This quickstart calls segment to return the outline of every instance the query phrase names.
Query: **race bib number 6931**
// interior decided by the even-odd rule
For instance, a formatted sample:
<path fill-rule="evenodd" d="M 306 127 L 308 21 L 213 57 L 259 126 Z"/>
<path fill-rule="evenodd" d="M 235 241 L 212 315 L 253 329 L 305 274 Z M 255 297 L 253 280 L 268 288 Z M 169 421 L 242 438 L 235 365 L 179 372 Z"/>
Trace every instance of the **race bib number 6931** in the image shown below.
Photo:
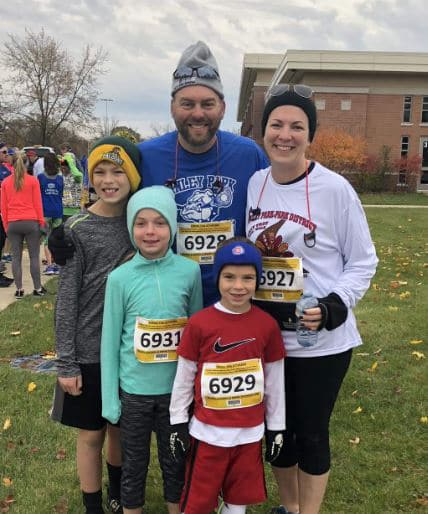
<path fill-rule="evenodd" d="M 134 352 L 137 359 L 141 362 L 148 363 L 171 362 L 177 360 L 177 356 L 176 349 L 180 341 L 183 330 L 187 322 L 187 317 L 172 319 L 148 319 L 141 317 L 137 317 L 136 320 L 134 334 Z"/>

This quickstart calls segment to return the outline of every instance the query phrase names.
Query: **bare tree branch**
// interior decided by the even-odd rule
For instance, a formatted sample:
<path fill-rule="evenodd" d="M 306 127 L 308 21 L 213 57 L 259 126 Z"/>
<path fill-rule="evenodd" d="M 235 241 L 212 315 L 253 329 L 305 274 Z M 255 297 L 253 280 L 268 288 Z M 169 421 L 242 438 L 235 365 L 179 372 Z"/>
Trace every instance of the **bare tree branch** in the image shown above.
<path fill-rule="evenodd" d="M 36 34 L 27 28 L 25 36 L 22 40 L 10 33 L 4 45 L 3 60 L 7 65 L 9 76 L 2 79 L 2 87 L 0 91 L 0 103 L 3 123 L 17 123 L 21 130 L 22 122 L 33 129 L 37 127 L 41 144 L 48 144 L 61 127 L 74 130 L 85 126 L 94 121 L 94 108 L 99 95 L 97 87 L 97 79 L 106 72 L 105 66 L 108 56 L 102 47 L 95 49 L 88 45 L 83 50 L 80 59 L 73 60 L 59 42 L 45 33 L 44 28 Z"/>

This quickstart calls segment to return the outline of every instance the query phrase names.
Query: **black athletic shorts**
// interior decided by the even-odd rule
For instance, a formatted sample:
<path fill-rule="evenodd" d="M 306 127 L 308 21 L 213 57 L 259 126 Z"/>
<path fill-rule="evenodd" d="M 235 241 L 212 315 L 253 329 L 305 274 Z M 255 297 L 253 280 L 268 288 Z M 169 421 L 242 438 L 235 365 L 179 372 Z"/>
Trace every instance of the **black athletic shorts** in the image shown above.
<path fill-rule="evenodd" d="M 51 418 L 65 425 L 86 430 L 100 430 L 106 425 L 107 421 L 102 417 L 101 380 L 101 370 L 99 362 L 92 364 L 80 364 L 83 385 L 82 390 L 82 394 L 78 396 L 73 396 L 63 391 L 57 382 L 55 388 L 54 399 Z"/>

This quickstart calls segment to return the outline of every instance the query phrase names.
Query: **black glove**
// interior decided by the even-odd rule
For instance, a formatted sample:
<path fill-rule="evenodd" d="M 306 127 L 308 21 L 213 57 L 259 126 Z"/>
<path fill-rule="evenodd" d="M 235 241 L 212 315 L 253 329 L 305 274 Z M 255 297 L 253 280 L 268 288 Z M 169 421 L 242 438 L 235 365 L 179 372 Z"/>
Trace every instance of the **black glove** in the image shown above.
<path fill-rule="evenodd" d="M 265 434 L 265 458 L 266 462 L 271 463 L 275 461 L 278 457 L 280 453 L 281 449 L 283 445 L 284 439 L 283 431 L 273 431 L 266 429 Z"/>
<path fill-rule="evenodd" d="M 64 226 L 62 223 L 59 227 L 53 229 L 48 239 L 48 248 L 52 255 L 53 259 L 55 263 L 62 266 L 66 264 L 66 260 L 73 257 L 75 251 L 75 247 L 72 241 L 65 235 L 64 230 Z"/>
<path fill-rule="evenodd" d="M 322 318 L 320 326 L 318 330 L 325 328 L 330 331 L 338 327 L 346 321 L 348 313 L 348 309 L 340 297 L 340 296 L 335 293 L 330 293 L 329 295 L 323 298 L 318 298 L 319 304 L 321 310 Z"/>
<path fill-rule="evenodd" d="M 181 423 L 171 426 L 170 441 L 170 452 L 172 457 L 175 462 L 180 463 L 184 463 L 187 453 L 190 447 L 190 437 L 188 427 L 188 423 Z"/>

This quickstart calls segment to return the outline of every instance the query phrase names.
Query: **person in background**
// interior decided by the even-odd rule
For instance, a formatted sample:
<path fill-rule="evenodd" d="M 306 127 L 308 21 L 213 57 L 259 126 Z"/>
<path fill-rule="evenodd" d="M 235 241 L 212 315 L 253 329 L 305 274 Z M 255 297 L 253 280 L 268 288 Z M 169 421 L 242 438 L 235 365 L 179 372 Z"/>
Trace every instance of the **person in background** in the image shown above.
<path fill-rule="evenodd" d="M 35 178 L 28 174 L 21 154 L 17 161 L 14 173 L 3 180 L 1 187 L 1 213 L 5 231 L 12 247 L 12 272 L 16 287 L 15 299 L 21 299 L 25 295 L 22 286 L 22 256 L 24 240 L 27 245 L 30 258 L 30 271 L 34 287 L 33 296 L 45 296 L 46 290 L 41 286 L 40 273 L 40 232 L 45 226 L 39 182 Z"/>
<path fill-rule="evenodd" d="M 31 149 L 26 152 L 26 155 L 28 159 L 27 166 L 28 174 L 35 176 L 43 172 L 43 158 L 38 156 L 37 151 L 33 149 Z"/>
<path fill-rule="evenodd" d="M 272 465 L 282 505 L 273 509 L 272 514 L 318 514 L 325 494 L 330 468 L 329 421 L 343 380 L 350 364 L 353 349 L 362 343 L 352 310 L 368 288 L 378 262 L 365 215 L 357 194 L 345 178 L 306 157 L 306 152 L 314 137 L 317 124 L 317 117 L 312 88 L 303 84 L 279 84 L 269 91 L 262 117 L 262 130 L 265 148 L 272 165 L 254 174 L 249 181 L 247 211 L 247 235 L 264 254 L 264 282 L 256 297 L 258 305 L 274 316 L 282 329 L 287 355 L 285 362 L 286 429 L 283 446 L 279 456 Z M 316 306 L 305 309 L 296 317 L 296 302 L 303 293 L 311 296 Z M 302 326 L 312 337 L 303 339 Z"/>
<path fill-rule="evenodd" d="M 132 259 L 115 269 L 108 277 L 104 310 L 101 352 L 102 396 L 103 416 L 113 424 L 120 420 L 123 461 L 121 497 L 125 514 L 141 514 L 145 499 L 146 480 L 150 459 L 151 433 L 156 432 L 159 459 L 163 480 L 163 490 L 169 514 L 180 514 L 179 503 L 184 481 L 184 466 L 178 466 L 171 457 L 169 450 L 169 436 L 171 429 L 169 419 L 169 403 L 177 362 L 176 349 L 183 329 L 189 317 L 202 308 L 202 291 L 200 271 L 198 264 L 174 253 L 171 249 L 176 233 L 177 210 L 173 193 L 165 186 L 153 186 L 137 192 L 130 198 L 127 208 L 127 221 L 130 237 L 137 252 Z"/>
<path fill-rule="evenodd" d="M 11 259 L 10 254 L 2 256 L 4 246 L 7 239 L 6 234 L 2 220 L 0 215 L 0 287 L 9 287 L 14 280 L 4 275 L 6 268 L 5 262 L 10 262 Z M 12 174 L 14 170 L 12 166 L 8 161 L 8 149 L 6 143 L 0 142 L 0 189 L 3 180 Z M 1 194 L 0 196 L 0 206 L 1 204 Z M 10 261 L 8 258 L 6 257 L 10 257 Z"/>
<path fill-rule="evenodd" d="M 61 165 L 61 169 L 64 181 L 63 204 L 63 221 L 66 221 L 71 216 L 80 212 L 81 208 L 82 182 L 82 178 L 83 176 L 76 166 L 72 157 L 66 154 L 67 155 L 62 156 L 60 163 Z"/>
<path fill-rule="evenodd" d="M 110 424 L 102 417 L 100 351 L 105 288 L 108 274 L 123 261 L 133 250 L 127 229 L 125 211 L 130 193 L 135 192 L 140 182 L 138 149 L 126 139 L 110 136 L 97 141 L 92 148 L 89 157 L 89 174 L 100 199 L 86 212 L 73 216 L 66 221 L 64 230 L 75 247 L 75 252 L 62 268 L 59 280 L 55 319 L 55 330 L 58 376 L 51 416 L 53 420 L 77 429 L 76 459 L 81 491 L 86 514 L 103 514 L 102 499 L 102 454 L 105 437 L 107 432 L 107 444 L 106 457 L 109 480 L 108 493 L 108 504 L 111 512 L 122 513 L 120 502 L 121 458 L 119 428 Z"/>
<path fill-rule="evenodd" d="M 60 168 L 58 159 L 55 154 L 49 153 L 44 158 L 44 172 L 37 176 L 40 186 L 42 196 L 43 210 L 46 227 L 46 236 L 44 240 L 44 251 L 47 264 L 44 274 L 49 275 L 59 274 L 59 267 L 52 261 L 52 257 L 47 245 L 48 237 L 52 230 L 62 224 L 63 220 L 63 198 L 64 180 Z"/>

